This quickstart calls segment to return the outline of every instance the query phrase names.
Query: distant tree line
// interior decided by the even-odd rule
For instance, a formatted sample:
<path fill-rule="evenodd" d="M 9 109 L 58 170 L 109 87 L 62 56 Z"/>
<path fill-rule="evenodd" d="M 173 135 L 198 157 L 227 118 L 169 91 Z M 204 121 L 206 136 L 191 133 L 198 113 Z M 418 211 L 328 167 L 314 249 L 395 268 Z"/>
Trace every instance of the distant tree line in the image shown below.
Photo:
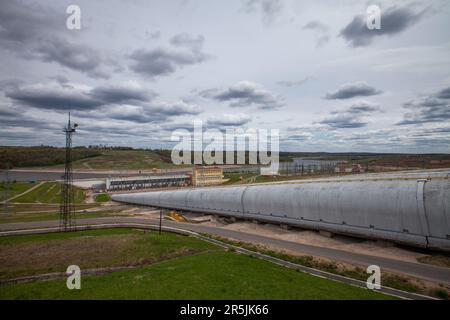
<path fill-rule="evenodd" d="M 0 169 L 6 169 L 9 163 L 9 168 L 43 166 L 48 166 L 62 164 L 65 162 L 65 149 L 49 146 L 40 146 L 36 147 L 0 147 Z M 77 147 L 72 150 L 72 157 L 74 161 L 85 158 L 98 156 L 102 154 L 97 150 L 84 147 Z"/>

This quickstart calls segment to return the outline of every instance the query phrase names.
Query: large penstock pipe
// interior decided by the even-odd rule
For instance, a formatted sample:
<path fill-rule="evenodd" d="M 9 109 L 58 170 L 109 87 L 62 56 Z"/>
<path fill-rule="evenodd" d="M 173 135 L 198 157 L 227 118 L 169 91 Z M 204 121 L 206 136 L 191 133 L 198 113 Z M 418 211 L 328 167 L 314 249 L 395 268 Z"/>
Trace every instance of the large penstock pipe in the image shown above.
<path fill-rule="evenodd" d="M 436 178 L 430 179 L 403 179 L 333 180 L 283 183 L 277 184 L 260 184 L 241 186 L 198 188 L 164 191 L 113 195 L 111 199 L 121 202 L 238 217 L 292 225 L 317 230 L 324 230 L 366 238 L 387 240 L 413 246 L 450 251 L 450 180 L 446 178 Z"/>

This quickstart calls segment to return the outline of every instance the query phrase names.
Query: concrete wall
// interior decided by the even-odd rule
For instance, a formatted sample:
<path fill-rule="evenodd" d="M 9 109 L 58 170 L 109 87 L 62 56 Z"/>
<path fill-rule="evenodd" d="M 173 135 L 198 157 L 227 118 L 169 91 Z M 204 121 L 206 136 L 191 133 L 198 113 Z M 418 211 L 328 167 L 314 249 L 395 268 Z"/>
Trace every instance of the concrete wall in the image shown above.
<path fill-rule="evenodd" d="M 211 213 L 294 225 L 302 227 L 358 236 L 366 238 L 382 239 L 422 247 L 434 248 L 450 251 L 450 179 L 419 180 L 405 179 L 387 180 L 335 181 L 305 182 L 278 184 L 265 184 L 245 186 L 189 189 L 131 194 L 113 195 L 113 200 L 130 203 L 141 204 L 192 211 Z"/>

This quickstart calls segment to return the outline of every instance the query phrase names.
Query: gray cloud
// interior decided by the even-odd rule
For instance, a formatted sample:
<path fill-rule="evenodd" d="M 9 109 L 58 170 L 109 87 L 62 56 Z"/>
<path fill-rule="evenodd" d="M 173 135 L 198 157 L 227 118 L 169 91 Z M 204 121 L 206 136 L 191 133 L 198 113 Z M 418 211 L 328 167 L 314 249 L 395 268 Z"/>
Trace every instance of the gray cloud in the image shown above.
<path fill-rule="evenodd" d="M 410 6 L 401 7 L 393 6 L 381 11 L 381 28 L 372 30 L 367 28 L 365 15 L 356 15 L 353 19 L 346 27 L 341 30 L 340 34 L 352 47 L 364 46 L 369 45 L 376 36 L 390 36 L 401 32 L 415 24 L 421 19 L 428 10 L 428 8 L 416 11 Z"/>
<path fill-rule="evenodd" d="M 330 40 L 329 27 L 319 21 L 314 20 L 309 22 L 302 27 L 302 29 L 306 30 L 310 30 L 314 31 L 317 35 L 316 43 L 316 47 L 320 47 L 325 44 Z"/>
<path fill-rule="evenodd" d="M 281 102 L 281 98 L 275 96 L 269 91 L 259 84 L 247 81 L 242 81 L 225 89 L 220 89 L 216 88 L 207 90 L 200 92 L 201 96 L 214 99 L 213 100 L 230 102 L 230 107 L 245 107 L 254 105 L 261 109 L 277 109 L 285 104 Z"/>
<path fill-rule="evenodd" d="M 174 51 L 161 48 L 149 50 L 140 49 L 133 52 L 130 57 L 133 61 L 130 67 L 134 72 L 146 75 L 152 77 L 167 75 L 173 73 L 179 68 L 186 65 L 191 65 L 203 62 L 209 58 L 208 55 L 196 50 L 185 52 Z"/>
<path fill-rule="evenodd" d="M 83 45 L 71 43 L 65 40 L 56 38 L 41 41 L 37 46 L 36 51 L 29 56 L 35 56 L 45 62 L 55 62 L 70 69 L 85 73 L 94 78 L 102 78 L 106 79 L 109 78 L 109 74 L 105 70 L 101 70 L 102 60 L 99 53 L 90 47 Z"/>
<path fill-rule="evenodd" d="M 97 87 L 91 90 L 90 94 L 94 99 L 102 101 L 106 104 L 108 103 L 117 104 L 127 103 L 142 102 L 150 101 L 154 97 L 157 95 L 154 92 L 137 87 L 127 86 L 103 86 L 101 87 Z"/>
<path fill-rule="evenodd" d="M 25 86 L 17 86 L 6 91 L 5 96 L 13 100 L 35 108 L 57 110 L 88 110 L 111 104 L 120 104 L 138 102 L 148 102 L 156 95 L 152 92 L 142 88 L 124 85 L 120 86 L 101 86 L 92 89 L 77 85 L 66 83 L 59 84 L 51 83 L 49 84 L 37 84 Z"/>
<path fill-rule="evenodd" d="M 23 80 L 15 79 L 6 79 L 0 81 L 0 90 L 3 91 L 17 88 L 19 86 L 25 82 Z"/>
<path fill-rule="evenodd" d="M 440 122 L 448 122 L 450 119 L 450 103 L 449 88 L 444 88 L 444 89 L 435 94 L 421 97 L 404 103 L 403 107 L 410 110 L 410 112 L 406 113 L 403 120 L 397 123 L 397 125 L 407 125 Z"/>
<path fill-rule="evenodd" d="M 161 37 L 161 31 L 158 30 L 151 32 L 147 30 L 146 30 L 144 34 L 145 39 L 149 40 L 153 40 L 158 39 Z"/>
<path fill-rule="evenodd" d="M 108 117 L 112 119 L 128 121 L 138 123 L 152 123 L 166 121 L 173 117 L 184 115 L 197 115 L 202 112 L 201 108 L 193 105 L 189 105 L 181 101 L 180 102 L 170 103 L 158 103 L 141 106 L 125 105 L 104 107 L 105 113 Z"/>
<path fill-rule="evenodd" d="M 98 119 L 109 119 L 120 120 L 138 123 L 152 123 L 183 115 L 197 115 L 204 111 L 198 106 L 181 101 L 172 102 L 158 101 L 153 101 L 157 95 L 153 92 L 135 85 L 128 85 L 130 84 L 102 86 L 91 88 L 69 83 L 52 83 L 50 84 L 39 84 L 17 87 L 13 90 L 6 91 L 5 96 L 17 103 L 39 109 L 59 111 L 67 111 L 71 110 L 74 115 L 81 118 Z"/>
<path fill-rule="evenodd" d="M 323 120 L 318 123 L 328 125 L 331 127 L 336 129 L 347 128 L 358 128 L 366 126 L 369 123 L 367 122 L 362 121 L 358 118 L 356 118 L 350 115 L 340 115 L 335 117 Z"/>
<path fill-rule="evenodd" d="M 203 36 L 201 35 L 195 37 L 187 33 L 181 33 L 174 36 L 170 39 L 170 43 L 175 46 L 180 47 L 185 47 L 192 50 L 193 51 L 200 51 L 202 48 L 205 40 Z"/>
<path fill-rule="evenodd" d="M 314 128 L 310 127 L 306 128 L 307 127 L 288 127 L 281 133 L 282 141 L 293 142 L 303 141 L 310 140 L 312 136 L 311 132 L 315 131 Z"/>
<path fill-rule="evenodd" d="M 45 121 L 36 117 L 28 115 L 25 109 L 19 107 L 0 105 L 0 128 L 29 128 L 45 130 L 52 129 L 56 129 L 57 126 L 51 122 Z M 4 138 L 5 131 L 0 134 Z M 33 134 L 36 135 L 36 133 Z"/>
<path fill-rule="evenodd" d="M 445 88 L 440 91 L 436 94 L 436 97 L 442 99 L 450 99 L 450 87 L 446 87 L 448 88 Z"/>
<path fill-rule="evenodd" d="M 248 115 L 244 114 L 223 114 L 223 115 L 216 117 L 214 117 L 207 119 L 207 125 L 211 127 L 216 127 L 237 126 L 241 126 L 246 124 L 250 122 L 252 118 Z"/>
<path fill-rule="evenodd" d="M 5 96 L 17 102 L 20 102 L 32 107 L 41 109 L 64 110 L 83 110 L 95 108 L 101 106 L 103 102 L 93 98 L 85 91 L 78 89 L 56 86 L 35 85 L 33 86 L 29 86 L 17 88 L 14 90 L 7 91 Z"/>
<path fill-rule="evenodd" d="M 58 26 L 65 26 L 65 16 L 56 12 L 49 8 L 36 3 L 30 4 L 19 0 L 17 1 L 0 1 L 0 42 L 2 46 L 12 49 L 22 49 L 28 42 L 40 39 L 43 34 L 53 33 L 59 29 Z"/>
<path fill-rule="evenodd" d="M 354 104 L 349 107 L 345 109 L 332 111 L 331 113 L 333 116 L 327 118 L 317 123 L 327 125 L 335 129 L 348 128 L 358 128 L 366 126 L 369 122 L 364 120 L 364 118 L 372 113 L 377 112 L 381 110 L 379 106 L 368 102 L 363 101 Z"/>
<path fill-rule="evenodd" d="M 361 114 L 366 114 L 374 112 L 379 111 L 381 110 L 379 106 L 375 104 L 370 104 L 372 103 L 361 101 L 363 102 L 359 102 L 352 105 L 348 108 L 344 110 L 337 110 L 330 112 L 333 114 L 356 114 L 354 115 Z"/>
<path fill-rule="evenodd" d="M 20 1 L 2 1 L 0 4 L 0 43 L 3 48 L 10 50 L 16 53 L 18 57 L 56 63 L 67 68 L 84 73 L 91 77 L 98 78 L 108 78 L 109 76 L 104 67 L 103 62 L 99 53 L 90 47 L 66 40 L 69 36 L 65 27 L 65 20 L 67 17 L 64 10 L 58 12 L 54 10 L 36 3 L 27 3 Z"/>
<path fill-rule="evenodd" d="M 283 5 L 282 1 L 278 0 L 244 0 L 244 7 L 247 12 L 252 12 L 259 11 L 262 16 L 262 20 L 265 25 L 270 25 L 274 23 L 278 16 L 283 10 Z"/>
<path fill-rule="evenodd" d="M 304 84 L 313 79 L 314 78 L 309 76 L 299 80 L 295 81 L 285 80 L 277 81 L 277 84 L 288 87 L 299 86 L 303 85 Z"/>
<path fill-rule="evenodd" d="M 382 93 L 382 91 L 376 89 L 370 86 L 363 82 L 356 82 L 354 83 L 346 84 L 342 86 L 337 90 L 332 92 L 328 92 L 325 97 L 327 99 L 347 99 L 360 96 L 368 96 L 377 95 Z"/>

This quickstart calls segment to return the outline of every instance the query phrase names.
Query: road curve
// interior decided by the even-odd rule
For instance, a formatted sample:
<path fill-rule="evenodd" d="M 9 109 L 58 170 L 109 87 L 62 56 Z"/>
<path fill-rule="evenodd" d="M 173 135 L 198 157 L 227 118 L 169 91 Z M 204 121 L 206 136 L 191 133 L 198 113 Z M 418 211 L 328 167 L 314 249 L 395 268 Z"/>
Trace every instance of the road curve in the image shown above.
<path fill-rule="evenodd" d="M 380 266 L 381 270 L 387 270 L 393 272 L 412 276 L 421 279 L 443 284 L 450 285 L 450 268 L 447 268 L 424 264 L 408 262 L 382 257 L 367 255 L 329 248 L 296 243 L 238 231 L 229 230 L 217 227 L 206 226 L 199 224 L 183 223 L 163 220 L 163 225 L 193 231 L 199 233 L 206 233 L 219 236 L 246 242 L 258 243 L 264 245 L 292 251 L 300 254 L 304 254 L 331 259 L 337 261 L 358 265 L 365 268 L 370 265 L 374 264 Z M 145 218 L 123 217 L 112 217 L 110 218 L 99 218 L 81 219 L 77 220 L 77 225 L 89 225 L 109 223 L 129 223 L 152 224 L 158 224 L 160 220 Z M 59 220 L 53 220 L 49 221 L 42 221 L 0 224 L 0 232 L 5 231 L 53 227 L 59 226 Z"/>

